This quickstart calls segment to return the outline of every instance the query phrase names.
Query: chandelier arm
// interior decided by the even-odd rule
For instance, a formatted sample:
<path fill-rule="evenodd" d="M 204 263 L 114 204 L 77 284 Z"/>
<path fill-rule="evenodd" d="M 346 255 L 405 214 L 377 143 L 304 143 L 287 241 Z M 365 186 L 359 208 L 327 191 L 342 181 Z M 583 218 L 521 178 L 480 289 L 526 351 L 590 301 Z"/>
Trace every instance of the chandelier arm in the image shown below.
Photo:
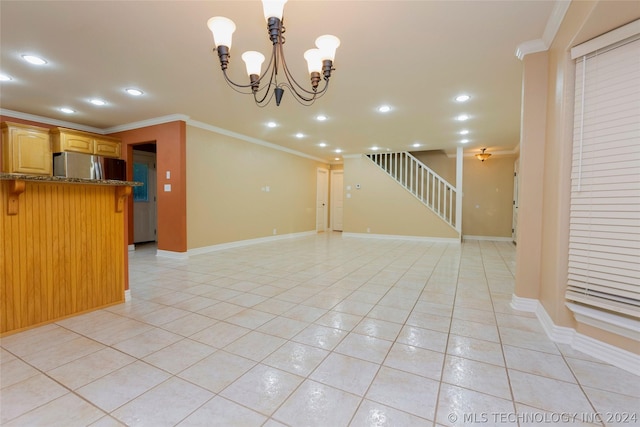
<path fill-rule="evenodd" d="M 316 97 L 317 93 L 316 91 L 311 91 L 307 90 L 303 87 L 297 82 L 288 68 L 283 50 L 283 45 L 279 43 L 279 48 L 281 61 L 283 65 L 283 70 L 286 78 L 289 83 L 289 87 L 295 94 L 301 98 L 307 100 L 311 99 L 305 99 L 303 95 L 295 89 L 294 85 L 303 92 L 310 95 L 313 95 L 312 99 Z"/>
<path fill-rule="evenodd" d="M 269 103 L 273 94 L 274 93 L 269 90 L 274 85 L 273 81 L 275 76 L 275 68 L 273 68 L 271 74 L 269 81 L 269 83 L 263 88 L 265 91 L 264 96 L 259 101 L 255 92 L 254 95 L 254 99 L 256 103 L 260 106 L 265 100 L 269 95 L 271 92 L 271 95 L 265 105 Z"/>
<path fill-rule="evenodd" d="M 287 82 L 284 82 L 279 85 L 281 86 L 289 88 L 296 96 L 293 97 L 297 102 L 304 106 L 309 106 L 313 104 L 319 97 L 315 97 L 307 98 L 300 96 L 291 85 Z"/>
<path fill-rule="evenodd" d="M 266 76 L 271 70 L 271 76 L 269 80 L 269 85 L 273 82 L 273 78 L 276 73 L 277 75 L 277 59 L 275 60 L 275 64 L 272 70 L 271 68 L 277 53 L 276 45 L 274 45 L 272 51 L 272 53 L 270 57 L 269 62 L 266 67 L 264 73 L 258 78 L 257 82 L 259 85 Z"/>
<path fill-rule="evenodd" d="M 251 83 L 246 85 L 239 84 L 234 82 L 229 78 L 225 69 L 223 69 L 223 74 L 225 79 L 229 85 L 233 87 L 233 86 L 241 88 L 251 88 L 252 84 Z"/>

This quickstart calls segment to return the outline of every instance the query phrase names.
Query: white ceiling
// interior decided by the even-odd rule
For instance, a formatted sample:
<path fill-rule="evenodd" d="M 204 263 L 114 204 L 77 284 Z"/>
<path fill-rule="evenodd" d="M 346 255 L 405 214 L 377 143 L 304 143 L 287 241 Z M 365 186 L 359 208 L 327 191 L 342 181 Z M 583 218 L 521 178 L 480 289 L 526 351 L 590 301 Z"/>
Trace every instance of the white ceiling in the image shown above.
<path fill-rule="evenodd" d="M 245 50 L 258 50 L 266 54 L 271 49 L 260 1 L 4 1 L 0 2 L 0 72 L 10 75 L 14 80 L 1 83 L 1 108 L 103 129 L 173 114 L 183 114 L 194 120 L 334 162 L 337 147 L 347 154 L 369 152 L 374 145 L 384 150 L 454 150 L 462 138 L 457 131 L 469 128 L 467 153 L 487 147 L 489 152 L 514 150 L 519 141 L 522 64 L 513 54 L 520 43 L 541 38 L 554 7 L 554 1 L 312 1 L 290 0 L 285 7 L 286 58 L 299 82 L 309 82 L 302 54 L 321 34 L 334 34 L 341 39 L 328 94 L 308 108 L 297 103 L 291 93 L 286 91 L 281 106 L 257 107 L 250 96 L 238 94 L 225 84 L 206 22 L 211 16 L 226 16 L 237 23 L 231 54 L 230 75 L 241 82 L 247 79 L 240 56 Z M 21 60 L 21 54 L 37 54 L 49 62 L 37 68 Z M 123 92 L 126 87 L 139 87 L 145 94 L 135 99 Z M 91 97 L 101 97 L 109 104 L 100 108 L 86 102 Z M 461 92 L 473 97 L 465 104 L 457 104 L 453 98 Z M 375 110 L 381 104 L 391 105 L 392 111 L 383 115 Z M 78 112 L 69 116 L 56 110 L 64 105 Z M 463 124 L 453 118 L 462 112 L 472 117 Z M 313 118 L 322 113 L 330 119 L 320 124 Z M 270 120 L 279 124 L 275 129 L 265 127 Z M 416 141 L 423 145 L 417 149 L 410 147 Z M 297 132 L 305 133 L 305 138 L 295 138 Z"/>

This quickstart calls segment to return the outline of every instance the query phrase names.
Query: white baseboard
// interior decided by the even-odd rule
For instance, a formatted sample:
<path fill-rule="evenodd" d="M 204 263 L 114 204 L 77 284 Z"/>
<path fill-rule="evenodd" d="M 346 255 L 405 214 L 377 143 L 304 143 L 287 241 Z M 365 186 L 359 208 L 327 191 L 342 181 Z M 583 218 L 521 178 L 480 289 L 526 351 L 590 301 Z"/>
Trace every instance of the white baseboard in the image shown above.
<path fill-rule="evenodd" d="M 271 236 L 260 238 L 243 240 L 239 241 L 225 243 L 192 249 L 187 250 L 186 257 L 217 251 L 234 248 L 275 241 L 296 238 L 310 236 L 318 233 L 315 231 L 309 231 L 305 232 L 295 233 Z"/>
<path fill-rule="evenodd" d="M 611 345 L 579 333 L 573 328 L 556 326 L 538 299 L 534 299 L 517 297 L 518 296 L 512 295 L 511 307 L 515 310 L 535 313 L 547 335 L 553 342 L 568 344 L 572 348 L 617 367 L 632 373 L 636 375 L 640 375 L 640 355 L 628 351 Z"/>
<path fill-rule="evenodd" d="M 125 298 L 125 302 L 131 301 L 131 291 L 130 289 L 126 289 L 124 293 Z"/>
<path fill-rule="evenodd" d="M 132 244 L 128 245 L 128 251 L 130 252 L 135 251 L 135 244 Z"/>
<path fill-rule="evenodd" d="M 486 236 L 464 235 L 463 235 L 463 241 L 467 240 L 486 241 L 510 242 L 512 242 L 514 238 L 510 237 Z"/>
<path fill-rule="evenodd" d="M 379 234 L 363 233 L 343 232 L 341 237 L 354 238 L 370 238 L 374 239 L 395 240 L 420 241 L 426 242 L 449 243 L 460 243 L 460 239 L 456 238 L 448 238 L 430 237 L 416 236 L 394 235 Z"/>
<path fill-rule="evenodd" d="M 158 250 L 160 249 L 156 250 L 156 257 L 160 257 L 173 259 L 178 260 L 184 260 L 188 259 L 188 255 L 187 252 L 178 252 L 163 250 Z"/>

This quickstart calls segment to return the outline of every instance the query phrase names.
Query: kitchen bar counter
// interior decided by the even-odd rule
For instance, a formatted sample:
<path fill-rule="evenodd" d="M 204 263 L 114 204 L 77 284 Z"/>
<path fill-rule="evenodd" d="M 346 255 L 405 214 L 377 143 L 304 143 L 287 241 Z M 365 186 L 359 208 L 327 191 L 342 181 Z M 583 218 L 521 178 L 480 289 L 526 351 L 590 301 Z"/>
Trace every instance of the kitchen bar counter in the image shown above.
<path fill-rule="evenodd" d="M 124 209 L 126 200 L 137 183 L 124 181 L 105 181 L 72 179 L 44 176 L 18 175 L 2 173 L 0 177 L 0 284 L 0 336 L 103 307 L 123 302 L 127 280 L 128 258 Z"/>
<path fill-rule="evenodd" d="M 139 182 L 114 180 L 102 180 L 78 178 L 72 178 L 38 175 L 14 174 L 0 173 L 0 180 L 36 181 L 41 182 L 63 183 L 84 184 L 98 185 L 117 186 L 140 186 L 144 184 Z"/>

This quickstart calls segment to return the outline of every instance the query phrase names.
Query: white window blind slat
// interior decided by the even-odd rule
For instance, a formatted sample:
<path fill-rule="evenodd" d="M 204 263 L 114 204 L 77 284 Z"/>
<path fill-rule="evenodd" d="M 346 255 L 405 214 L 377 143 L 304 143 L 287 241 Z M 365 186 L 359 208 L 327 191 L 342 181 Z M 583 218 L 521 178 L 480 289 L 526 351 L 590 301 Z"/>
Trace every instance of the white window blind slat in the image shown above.
<path fill-rule="evenodd" d="M 636 34 L 630 39 L 619 42 L 613 46 L 577 59 L 574 118 L 574 144 L 572 152 L 568 282 L 566 298 L 574 302 L 635 317 L 640 319 L 640 35 Z"/>

